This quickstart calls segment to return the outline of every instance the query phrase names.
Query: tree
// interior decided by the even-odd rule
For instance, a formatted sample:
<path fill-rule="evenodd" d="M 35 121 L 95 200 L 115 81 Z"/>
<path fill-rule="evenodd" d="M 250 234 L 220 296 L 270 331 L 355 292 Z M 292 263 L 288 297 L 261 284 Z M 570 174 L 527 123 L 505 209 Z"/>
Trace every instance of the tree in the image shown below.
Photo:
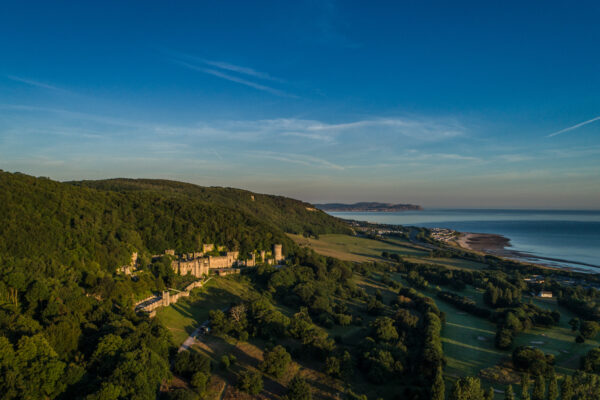
<path fill-rule="evenodd" d="M 550 374 L 549 379 L 548 387 L 547 400 L 556 400 L 558 396 L 558 386 L 556 374 L 555 374 L 553 370 Z"/>
<path fill-rule="evenodd" d="M 562 383 L 561 388 L 561 400 L 570 400 L 573 398 L 574 392 L 573 381 L 571 376 L 570 375 L 566 375 Z"/>
<path fill-rule="evenodd" d="M 341 373 L 341 369 L 339 357 L 331 356 L 326 358 L 325 363 L 325 373 L 331 376 L 335 377 L 339 377 Z"/>
<path fill-rule="evenodd" d="M 581 358 L 581 364 L 580 368 L 587 372 L 600 373 L 600 348 L 594 348 L 589 351 L 586 355 Z"/>
<path fill-rule="evenodd" d="M 533 390 L 532 391 L 531 400 L 545 400 L 545 392 L 546 390 L 544 377 L 541 375 L 537 375 L 534 380 Z"/>
<path fill-rule="evenodd" d="M 196 372 L 192 377 L 191 381 L 190 383 L 197 393 L 202 394 L 206 391 L 206 389 L 209 377 L 207 374 L 200 372 Z"/>
<path fill-rule="evenodd" d="M 515 400 L 515 397 L 512 385 L 509 384 L 506 388 L 505 391 L 505 397 L 504 395 L 505 400 Z"/>
<path fill-rule="evenodd" d="M 600 324 L 594 321 L 582 321 L 580 324 L 580 332 L 582 336 L 586 339 L 594 339 L 600 331 Z"/>
<path fill-rule="evenodd" d="M 454 383 L 453 389 L 448 400 L 483 400 L 485 395 L 484 391 L 481 387 L 481 383 L 478 378 L 470 377 L 461 378 Z"/>
<path fill-rule="evenodd" d="M 230 325 L 227 319 L 225 314 L 220 310 L 211 310 L 209 313 L 210 325 L 213 333 L 218 334 L 227 334 L 230 329 Z"/>
<path fill-rule="evenodd" d="M 283 346 L 277 345 L 271 350 L 264 353 L 263 361 L 260 365 L 260 369 L 266 373 L 274 376 L 280 378 L 284 374 L 287 367 L 291 361 L 291 355 L 287 352 Z"/>
<path fill-rule="evenodd" d="M 286 396 L 286 400 L 312 400 L 312 393 L 311 388 L 304 378 L 303 378 L 298 375 L 296 375 L 291 381 L 289 385 L 289 390 Z"/>
<path fill-rule="evenodd" d="M 530 381 L 529 374 L 523 374 L 521 377 L 521 400 L 529 400 L 530 398 L 529 389 Z"/>
<path fill-rule="evenodd" d="M 579 318 L 572 318 L 568 323 L 571 327 L 572 331 L 576 332 L 579 328 L 580 321 Z"/>
<path fill-rule="evenodd" d="M 452 391 L 451 392 L 448 400 L 464 400 L 464 398 L 459 380 L 458 380 L 456 381 L 455 381 L 452 387 Z"/>
<path fill-rule="evenodd" d="M 445 396 L 445 386 L 443 376 L 443 372 L 441 366 L 437 370 L 434 382 L 431 388 L 431 400 L 444 400 Z"/>
<path fill-rule="evenodd" d="M 258 372 L 245 371 L 240 374 L 240 378 L 238 384 L 238 388 L 242 391 L 255 396 L 259 394 L 262 391 L 263 385 L 262 375 Z"/>

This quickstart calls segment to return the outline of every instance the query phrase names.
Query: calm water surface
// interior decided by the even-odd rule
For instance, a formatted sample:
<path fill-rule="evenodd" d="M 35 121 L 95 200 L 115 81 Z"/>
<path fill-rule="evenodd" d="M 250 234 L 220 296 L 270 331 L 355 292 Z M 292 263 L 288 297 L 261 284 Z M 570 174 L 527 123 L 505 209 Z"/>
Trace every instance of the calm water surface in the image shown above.
<path fill-rule="evenodd" d="M 335 212 L 329 213 L 342 218 L 381 223 L 425 227 L 429 228 L 436 227 L 447 228 L 465 232 L 490 233 L 500 234 L 510 239 L 512 249 L 530 254 L 534 257 L 547 257 L 568 260 L 564 262 L 544 262 L 551 265 L 573 267 L 600 273 L 600 216 L 600 211 L 529 210 L 436 209 L 387 213 L 351 212 Z M 599 268 L 586 267 L 577 263 L 593 264 Z"/>

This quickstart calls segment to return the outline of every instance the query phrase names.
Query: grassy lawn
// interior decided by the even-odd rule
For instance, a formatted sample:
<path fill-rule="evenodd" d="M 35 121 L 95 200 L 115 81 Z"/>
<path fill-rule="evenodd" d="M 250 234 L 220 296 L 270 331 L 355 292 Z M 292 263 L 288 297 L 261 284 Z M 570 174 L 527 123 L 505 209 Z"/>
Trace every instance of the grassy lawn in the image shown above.
<path fill-rule="evenodd" d="M 580 357 L 584 355 L 590 350 L 600 345 L 599 341 L 593 340 L 587 340 L 582 344 L 575 343 L 575 339 L 577 332 L 573 332 L 568 324 L 569 320 L 576 316 L 568 310 L 558 305 L 555 299 L 544 299 L 534 298 L 533 301 L 535 305 L 552 310 L 558 310 L 562 316 L 559 325 L 548 329 L 536 328 L 518 335 L 515 341 L 515 345 L 524 345 L 537 347 L 545 353 L 554 355 L 556 360 L 556 370 L 560 373 L 567 373 L 571 374 L 579 367 Z M 530 300 L 526 297 L 525 301 Z"/>
<path fill-rule="evenodd" d="M 392 253 L 396 253 L 403 257 L 411 256 L 415 257 L 428 255 L 428 253 L 415 247 L 408 242 L 403 242 L 399 240 L 393 240 L 381 241 L 347 235 L 335 234 L 321 235 L 319 239 L 310 238 L 306 238 L 302 236 L 289 234 L 288 236 L 294 240 L 298 245 L 310 247 L 316 252 L 323 255 L 338 258 L 342 260 L 361 262 L 368 261 L 382 261 L 381 253 L 385 251 Z"/>
<path fill-rule="evenodd" d="M 176 304 L 158 309 L 156 317 L 172 332 L 174 343 L 178 346 L 204 321 L 208 319 L 209 311 L 215 309 L 222 309 L 230 306 L 232 303 L 251 298 L 251 291 L 249 285 L 245 282 L 241 276 L 229 276 L 227 277 L 214 277 L 201 288 L 195 289 L 192 293 L 190 297 L 179 300 Z"/>

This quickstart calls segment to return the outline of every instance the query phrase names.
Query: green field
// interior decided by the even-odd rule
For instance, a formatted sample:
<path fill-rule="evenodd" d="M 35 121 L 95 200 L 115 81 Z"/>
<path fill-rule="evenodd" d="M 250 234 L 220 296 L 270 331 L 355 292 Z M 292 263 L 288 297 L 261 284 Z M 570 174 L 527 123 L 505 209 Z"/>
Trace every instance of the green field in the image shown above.
<path fill-rule="evenodd" d="M 312 249 L 316 252 L 323 255 L 337 258 L 343 260 L 360 262 L 369 261 L 382 261 L 381 252 L 396 253 L 403 257 L 423 257 L 428 255 L 428 252 L 416 247 L 409 242 L 397 240 L 381 241 L 340 234 L 335 234 L 321 235 L 318 239 L 310 238 L 306 238 L 302 236 L 289 234 L 288 236 L 294 240 L 298 245 L 308 247 Z"/>

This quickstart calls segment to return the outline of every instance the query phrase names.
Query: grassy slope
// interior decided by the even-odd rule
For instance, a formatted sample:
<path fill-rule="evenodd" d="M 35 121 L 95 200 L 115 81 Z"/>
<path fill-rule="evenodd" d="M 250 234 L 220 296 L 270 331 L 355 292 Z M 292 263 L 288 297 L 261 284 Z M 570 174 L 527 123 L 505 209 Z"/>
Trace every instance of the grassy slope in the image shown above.
<path fill-rule="evenodd" d="M 195 289 L 192 293 L 190 297 L 181 299 L 175 304 L 171 306 L 158 309 L 157 314 L 157 318 L 172 332 L 174 343 L 178 346 L 203 322 L 209 318 L 209 310 L 228 308 L 233 303 L 249 299 L 251 296 L 251 288 L 246 284 L 233 277 L 214 277 L 201 288 Z"/>

